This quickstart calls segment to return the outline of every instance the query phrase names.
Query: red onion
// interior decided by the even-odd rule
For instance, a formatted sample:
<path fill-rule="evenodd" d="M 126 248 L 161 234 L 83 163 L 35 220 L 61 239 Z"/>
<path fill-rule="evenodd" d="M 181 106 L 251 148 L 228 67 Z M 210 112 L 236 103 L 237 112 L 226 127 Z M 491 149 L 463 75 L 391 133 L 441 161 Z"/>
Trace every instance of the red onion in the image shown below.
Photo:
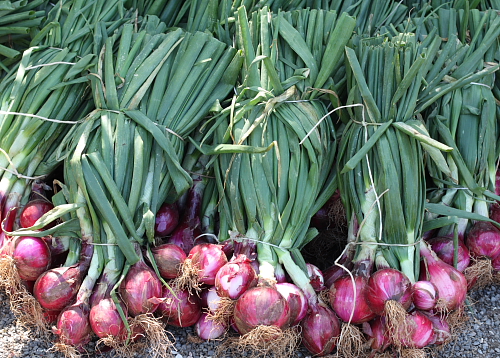
<path fill-rule="evenodd" d="M 275 278 L 277 283 L 281 283 L 290 282 L 290 280 L 286 272 L 283 267 L 279 264 L 275 266 L 274 276 Z M 253 260 L 255 261 L 252 261 L 253 266 L 257 274 L 259 274 L 260 270 L 260 265 L 258 264 L 258 260 Z"/>
<path fill-rule="evenodd" d="M 155 236 L 160 237 L 165 237 L 173 232 L 177 226 L 179 222 L 179 213 L 178 208 L 176 203 L 170 204 L 165 202 L 158 210 L 156 214 L 155 221 Z"/>
<path fill-rule="evenodd" d="M 399 302 L 406 311 L 411 306 L 411 281 L 401 271 L 390 268 L 385 269 L 379 270 L 372 274 L 368 281 L 365 293 L 365 300 L 371 310 L 378 315 L 383 315 L 385 313 L 386 302 L 391 301 Z"/>
<path fill-rule="evenodd" d="M 168 324 L 178 327 L 188 327 L 194 325 L 199 319 L 202 313 L 201 310 L 201 302 L 198 296 L 190 294 L 188 290 L 175 290 L 175 297 L 168 287 L 163 287 L 163 302 L 160 303 L 158 311 L 162 315 L 162 319 Z"/>
<path fill-rule="evenodd" d="M 195 325 L 195 331 L 199 337 L 205 340 L 215 339 L 220 337 L 225 334 L 227 328 L 221 323 L 214 320 L 207 319 L 208 315 L 207 313 L 203 313 L 198 320 Z"/>
<path fill-rule="evenodd" d="M 444 236 L 440 236 L 427 240 L 433 250 L 439 258 L 449 265 L 453 266 L 454 260 L 454 245 L 453 238 Z M 462 272 L 469 266 L 470 262 L 470 255 L 469 250 L 462 240 L 458 240 L 459 243 L 458 248 L 458 254 L 457 269 Z"/>
<path fill-rule="evenodd" d="M 45 322 L 50 323 L 48 324 L 56 323 L 60 313 L 60 311 L 56 311 L 44 310 L 43 313 L 43 315 Z"/>
<path fill-rule="evenodd" d="M 497 203 L 493 203 L 490 207 L 490 209 L 489 218 L 497 222 L 500 222 L 500 205 L 497 201 Z"/>
<path fill-rule="evenodd" d="M 92 330 L 89 321 L 89 317 L 90 309 L 89 304 L 78 302 L 69 306 L 68 306 L 62 310 L 57 320 L 57 326 L 53 329 L 53 333 L 60 336 L 60 341 L 64 344 L 71 345 L 78 349 L 82 350 L 84 345 L 90 342 Z"/>
<path fill-rule="evenodd" d="M 500 255 L 498 256 L 493 259 L 492 258 L 491 264 L 494 270 L 496 271 L 500 271 Z"/>
<path fill-rule="evenodd" d="M 413 284 L 412 289 L 412 298 L 414 306 L 418 309 L 426 311 L 434 309 L 437 303 L 439 297 L 437 288 L 432 282 L 428 281 L 418 281 Z"/>
<path fill-rule="evenodd" d="M 305 317 L 301 322 L 302 332 L 302 342 L 307 349 L 316 356 L 323 356 L 331 353 L 335 347 L 338 338 L 340 334 L 340 323 L 334 312 L 326 306 L 319 304 L 311 306 L 309 311 Z"/>
<path fill-rule="evenodd" d="M 57 255 L 59 255 L 67 253 L 68 249 L 69 249 L 70 237 L 66 236 L 60 237 L 47 236 L 43 237 L 43 239 L 47 244 L 50 250 L 53 257 Z"/>
<path fill-rule="evenodd" d="M 158 308 L 158 303 L 157 298 L 162 297 L 162 286 L 161 282 L 154 271 L 143 262 L 145 261 L 141 260 L 131 266 L 127 274 L 119 286 L 119 292 L 124 304 L 127 308 L 130 315 L 134 317 L 141 314 L 152 313 Z"/>
<path fill-rule="evenodd" d="M 0 256 L 5 255 L 11 255 L 13 248 L 13 242 L 10 236 L 7 236 L 6 232 L 10 232 L 14 230 L 14 225 L 16 221 L 16 217 L 18 209 L 17 207 L 13 207 L 5 214 L 1 223 L 0 236 Z M 1 203 L 0 201 L 0 212 L 1 210 Z"/>
<path fill-rule="evenodd" d="M 467 235 L 466 242 L 472 256 L 479 257 L 483 256 L 492 259 L 500 255 L 500 230 L 496 226 L 489 222 L 483 221 L 478 221 L 473 226 Z"/>
<path fill-rule="evenodd" d="M 51 269 L 41 274 L 36 281 L 34 286 L 33 293 L 36 298 L 43 308 L 54 311 L 58 311 L 63 309 L 74 300 L 89 266 L 93 251 L 93 246 L 82 242 L 81 256 L 80 260 L 77 264 L 67 267 L 63 267 Z"/>
<path fill-rule="evenodd" d="M 248 290 L 237 300 L 234 311 L 234 320 L 237 330 L 242 334 L 246 334 L 259 325 L 264 325 L 268 326 L 273 325 L 283 329 L 288 328 L 290 319 L 290 308 L 286 300 L 275 288 L 268 286 L 258 286 Z"/>
<path fill-rule="evenodd" d="M 187 254 L 189 254 L 190 250 L 195 246 L 194 241 L 197 236 L 201 234 L 201 232 L 199 229 L 192 227 L 187 223 L 183 222 L 176 227 L 174 231 L 170 237 L 167 241 L 169 244 L 173 244 L 179 246 Z"/>
<path fill-rule="evenodd" d="M 422 267 L 420 280 L 427 280 L 433 283 L 437 287 L 439 298 L 437 309 L 451 311 L 457 309 L 465 302 L 467 290 L 467 282 L 464 275 L 453 267 L 445 263 L 437 257 L 435 253 L 429 249 L 427 245 L 423 242 L 421 242 L 420 249 L 420 255 L 426 260 L 427 273 L 422 264 Z"/>
<path fill-rule="evenodd" d="M 410 332 L 409 331 L 409 336 L 403 339 L 402 345 L 411 348 L 423 348 L 433 343 L 435 339 L 434 331 L 432 322 L 424 314 L 419 311 L 414 311 L 413 313 L 406 316 L 406 318 Z M 400 337 L 404 337 L 405 335 L 401 333 Z"/>
<path fill-rule="evenodd" d="M 340 192 L 337 190 L 317 212 L 312 216 L 310 225 L 320 230 L 325 230 L 333 226 L 335 219 L 339 220 L 338 219 L 339 213 L 342 210 L 339 207 L 343 208 L 340 197 Z"/>
<path fill-rule="evenodd" d="M 216 312 L 220 302 L 221 298 L 218 294 L 215 286 L 213 286 L 208 289 L 202 291 L 200 299 L 201 299 L 201 304 L 202 308 L 207 308 L 211 313 L 215 313 Z"/>
<path fill-rule="evenodd" d="M 274 286 L 278 291 L 287 301 L 290 307 L 290 326 L 294 326 L 298 324 L 306 315 L 308 310 L 308 303 L 306 298 L 302 290 L 293 283 L 282 282 L 284 283 L 278 283 Z"/>
<path fill-rule="evenodd" d="M 199 281 L 208 285 L 215 285 L 215 277 L 220 268 L 228 262 L 226 257 L 220 245 L 212 244 L 201 244 L 192 248 L 187 258 L 191 260 L 191 263 L 199 268 Z"/>
<path fill-rule="evenodd" d="M 231 261 L 227 263 L 218 270 L 215 279 L 215 286 L 219 295 L 223 297 L 228 297 L 234 300 L 238 298 L 248 289 L 257 285 L 257 276 L 250 263 L 251 262 L 245 255 L 241 254 Z"/>
<path fill-rule="evenodd" d="M 235 242 L 232 240 L 227 240 L 221 243 L 222 247 L 222 249 L 224 252 L 228 261 L 233 257 Z"/>
<path fill-rule="evenodd" d="M 374 319 L 368 322 L 363 323 L 363 331 L 369 338 L 370 336 L 369 343 L 371 348 L 373 352 L 382 353 L 391 345 L 391 341 L 389 333 L 387 329 L 386 320 L 385 316 L 379 316 Z"/>
<path fill-rule="evenodd" d="M 316 292 L 319 292 L 325 289 L 324 279 L 323 274 L 320 269 L 316 266 L 312 264 L 308 263 L 306 263 L 307 271 L 310 279 L 310 283 Z"/>
<path fill-rule="evenodd" d="M 434 341 L 430 344 L 440 345 L 445 343 L 449 341 L 452 336 L 450 327 L 445 318 L 440 315 L 433 314 L 429 312 L 420 312 L 423 314 L 432 322 L 434 333 Z"/>
<path fill-rule="evenodd" d="M 354 275 L 354 283 L 351 276 L 344 276 L 333 283 L 329 292 L 329 297 L 331 306 L 341 320 L 355 324 L 360 324 L 371 320 L 377 316 L 369 307 L 365 298 L 366 297 L 365 293 L 367 286 L 367 278 L 363 276 Z"/>
<path fill-rule="evenodd" d="M 98 301 L 91 309 L 90 312 L 89 319 L 92 330 L 99 338 L 103 338 L 111 336 L 121 340 L 125 339 L 127 335 L 127 331 L 124 323 L 114 302 L 111 297 L 107 297 Z"/>
<path fill-rule="evenodd" d="M 181 264 L 183 263 L 187 256 L 183 250 L 179 246 L 172 244 L 164 244 L 159 246 L 155 247 L 151 250 L 160 274 L 164 279 L 172 279 L 177 277 L 179 273 L 179 269 Z"/>
<path fill-rule="evenodd" d="M 332 266 L 323 271 L 323 275 L 325 283 L 325 287 L 330 288 L 335 281 L 344 276 L 347 274 L 347 271 L 343 268 L 339 266 L 335 265 Z M 352 269 L 352 264 L 351 267 L 346 269 Z"/>
<path fill-rule="evenodd" d="M 20 214 L 19 222 L 22 228 L 28 228 L 34 225 L 37 220 L 42 216 L 49 211 L 54 208 L 54 205 L 50 202 L 44 199 L 35 199 L 28 202 L 23 209 Z M 47 229 L 55 226 L 56 222 L 55 221 L 42 228 Z"/>
<path fill-rule="evenodd" d="M 26 236 L 27 237 L 18 237 L 15 241 L 14 248 L 12 256 L 15 262 L 18 273 L 21 279 L 29 281 L 34 281 L 43 273 L 48 270 L 51 264 L 51 253 L 49 248 L 43 238 Z"/>

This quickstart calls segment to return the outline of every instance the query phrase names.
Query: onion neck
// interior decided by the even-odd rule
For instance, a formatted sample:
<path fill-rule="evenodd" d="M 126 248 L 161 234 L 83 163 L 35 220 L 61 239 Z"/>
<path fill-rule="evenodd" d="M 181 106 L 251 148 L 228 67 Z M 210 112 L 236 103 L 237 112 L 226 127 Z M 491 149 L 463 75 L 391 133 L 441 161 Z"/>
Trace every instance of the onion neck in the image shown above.
<path fill-rule="evenodd" d="M 309 304 L 313 306 L 317 304 L 318 300 L 317 294 L 314 289 L 310 283 L 310 279 L 307 273 L 302 270 L 295 262 L 291 256 L 290 251 L 278 248 L 275 250 L 279 258 L 279 261 L 282 263 L 295 285 L 300 288 L 303 292 L 307 299 Z"/>

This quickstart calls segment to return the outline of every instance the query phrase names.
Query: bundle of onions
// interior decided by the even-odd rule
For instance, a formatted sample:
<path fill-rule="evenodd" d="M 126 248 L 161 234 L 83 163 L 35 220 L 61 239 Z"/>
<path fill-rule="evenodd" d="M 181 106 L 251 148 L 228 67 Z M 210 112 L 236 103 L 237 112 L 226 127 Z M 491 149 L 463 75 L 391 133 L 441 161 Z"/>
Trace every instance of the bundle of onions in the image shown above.
<path fill-rule="evenodd" d="M 344 13 L 333 21 L 322 24 L 317 30 L 330 34 L 323 38 L 317 38 L 317 55 L 308 59 L 309 65 L 318 68 L 296 83 L 292 64 L 302 60 L 294 44 L 296 39 L 312 46 L 305 38 L 314 38 L 313 32 L 298 32 L 297 27 L 313 30 L 319 23 L 306 25 L 290 14 L 275 13 L 267 8 L 260 9 L 249 19 L 244 6 L 237 10 L 235 25 L 240 33 L 237 44 L 246 56 L 241 74 L 242 88 L 263 88 L 261 94 L 253 90 L 238 91 L 233 98 L 237 108 L 234 117 L 229 110 L 223 111 L 212 129 L 214 136 L 206 139 L 211 141 L 207 150 L 216 155 L 214 170 L 216 185 L 219 192 L 219 239 L 223 242 L 233 237 L 256 242 L 259 280 L 258 285 L 245 291 L 236 302 L 234 313 L 235 328 L 244 336 L 253 338 L 253 344 L 267 345 L 274 336 L 274 347 L 286 347 L 278 340 L 294 330 L 287 329 L 300 313 L 294 314 L 295 318 L 290 319 L 290 304 L 275 288 L 277 283 L 287 276 L 304 294 L 309 305 L 318 304 L 318 299 L 308 276 L 306 263 L 299 250 L 317 234 L 317 229 L 310 229 L 311 218 L 333 194 L 336 188 L 331 169 L 335 156 L 334 125 L 323 102 L 313 100 L 323 95 L 319 90 L 308 91 L 304 88 L 321 88 L 342 64 L 343 47 L 347 42 L 355 23 L 353 18 Z M 314 341 L 328 346 L 325 352 L 335 346 L 333 337 L 314 337 Z M 284 61 L 271 54 L 279 49 Z M 307 330 L 311 336 L 320 335 L 319 330 Z M 284 174 L 293 172 L 296 180 L 292 181 Z M 259 70 L 268 73 L 270 81 L 260 75 Z M 269 61 L 254 61 L 264 55 Z M 320 16 L 327 16 L 327 11 L 318 10 Z M 335 329 L 323 331 L 336 335 Z M 277 43 L 276 47 L 268 46 L 273 40 Z M 307 8 L 303 18 L 309 19 Z M 279 275 L 282 267 L 287 274 Z M 259 44 L 258 53 L 253 44 Z M 274 326 L 274 333 L 269 332 Z"/>

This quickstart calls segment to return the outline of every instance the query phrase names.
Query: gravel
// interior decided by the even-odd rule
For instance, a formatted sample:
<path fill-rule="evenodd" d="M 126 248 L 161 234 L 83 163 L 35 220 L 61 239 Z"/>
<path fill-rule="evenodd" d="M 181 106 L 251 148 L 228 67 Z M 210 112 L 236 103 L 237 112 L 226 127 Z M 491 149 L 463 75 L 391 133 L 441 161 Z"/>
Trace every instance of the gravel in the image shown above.
<path fill-rule="evenodd" d="M 492 285 L 470 293 L 469 300 L 471 307 L 468 311 L 468 320 L 462 327 L 456 339 L 444 347 L 437 349 L 429 350 L 428 356 L 436 358 L 474 358 L 480 356 L 486 358 L 500 358 L 500 285 Z M 9 302 L 4 293 L 0 291 L 0 358 L 19 358 L 23 357 L 38 358 L 64 358 L 63 353 L 51 351 L 53 337 L 45 337 L 39 336 L 19 325 L 9 308 Z M 211 358 L 215 356 L 219 341 L 204 342 L 197 337 L 191 328 L 181 329 L 168 326 L 169 330 L 175 338 L 174 346 L 171 352 L 173 358 Z M 117 356 L 112 352 L 98 354 L 93 351 L 94 346 L 90 343 L 89 351 L 85 356 L 91 357 L 110 358 Z M 301 349 L 296 352 L 291 353 L 289 357 L 302 358 L 311 358 L 307 351 Z M 138 358 L 151 358 L 151 354 L 146 351 L 134 355 Z M 245 355 L 238 353 L 237 358 Z M 228 354 L 225 358 L 233 358 Z"/>

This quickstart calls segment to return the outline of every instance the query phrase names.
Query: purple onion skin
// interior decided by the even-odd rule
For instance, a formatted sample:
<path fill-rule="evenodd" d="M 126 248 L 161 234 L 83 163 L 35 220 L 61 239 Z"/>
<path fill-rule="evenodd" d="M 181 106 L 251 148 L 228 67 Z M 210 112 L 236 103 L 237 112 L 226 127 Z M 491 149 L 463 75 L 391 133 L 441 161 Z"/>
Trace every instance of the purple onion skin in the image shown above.
<path fill-rule="evenodd" d="M 439 296 L 437 288 L 432 282 L 428 281 L 416 281 L 412 286 L 412 300 L 414 305 L 417 309 L 425 311 L 429 311 L 434 309 L 437 303 Z"/>
<path fill-rule="evenodd" d="M 334 349 L 338 338 L 340 334 L 340 323 L 337 317 L 333 311 L 327 307 L 319 304 L 311 306 L 309 311 L 300 324 L 302 328 L 302 343 L 308 350 L 316 356 L 323 356 L 331 353 Z"/>
<path fill-rule="evenodd" d="M 408 310 L 412 302 L 411 299 L 411 282 L 403 273 L 395 269 L 389 268 L 379 270 L 372 274 L 368 280 L 367 287 L 365 294 L 365 298 L 366 302 L 372 311 L 378 315 L 383 315 L 385 310 L 385 303 L 390 300 L 399 302 L 405 310 Z"/>
<path fill-rule="evenodd" d="M 60 336 L 59 339 L 62 343 L 73 346 L 76 348 L 83 349 L 83 346 L 90 342 L 92 330 L 89 321 L 90 308 L 88 304 L 84 303 L 77 303 L 63 309 L 59 315 L 56 328 L 53 329 L 53 333 Z"/>
<path fill-rule="evenodd" d="M 495 271 L 500 271 L 500 255 L 496 257 L 491 261 L 492 266 Z"/>
<path fill-rule="evenodd" d="M 250 263 L 251 261 L 244 255 L 238 255 L 237 257 L 220 268 L 217 273 L 215 279 L 215 286 L 219 295 L 223 297 L 228 297 L 234 300 L 238 299 L 246 290 L 257 285 L 257 274 Z"/>
<path fill-rule="evenodd" d="M 479 257 L 486 257 L 492 259 L 500 255 L 500 230 L 490 222 L 478 221 L 473 226 L 467 235 L 466 244 L 470 251 L 472 256 Z"/>
<path fill-rule="evenodd" d="M 49 211 L 54 208 L 54 205 L 50 202 L 44 199 L 36 199 L 29 201 L 21 211 L 19 220 L 21 228 L 28 228 L 34 225 L 37 220 L 42 216 Z M 56 222 L 55 221 L 42 228 L 47 229 L 55 226 Z"/>
<path fill-rule="evenodd" d="M 199 278 L 199 282 L 209 285 L 215 285 L 215 277 L 220 268 L 228 262 L 225 254 L 220 245 L 212 244 L 201 244 L 194 247 L 190 252 L 187 258 L 191 260 L 193 265 L 198 266 L 200 271 Z"/>
<path fill-rule="evenodd" d="M 176 203 L 170 204 L 165 202 L 159 209 L 156 215 L 155 220 L 155 236 L 160 237 L 165 237 L 172 233 L 179 223 L 179 211 Z"/>
<path fill-rule="evenodd" d="M 490 207 L 490 211 L 489 215 L 490 219 L 491 219 L 497 222 L 500 222 L 500 205 L 497 201 L 496 203 L 493 203 Z"/>
<path fill-rule="evenodd" d="M 425 315 L 432 323 L 434 332 L 434 339 L 430 344 L 441 345 L 450 341 L 452 337 L 450 327 L 445 318 L 438 315 L 427 312 L 421 311 L 421 313 Z"/>
<path fill-rule="evenodd" d="M 33 292 L 35 297 L 42 307 L 48 310 L 56 311 L 61 310 L 73 301 L 83 280 L 81 268 L 76 265 L 72 265 L 74 266 L 57 268 L 49 270 L 39 276 L 35 283 Z"/>
<path fill-rule="evenodd" d="M 325 285 L 323 274 L 320 269 L 316 266 L 312 264 L 308 263 L 306 263 L 308 274 L 310 279 L 310 283 L 316 292 L 320 292 L 326 288 Z"/>
<path fill-rule="evenodd" d="M 51 252 L 52 257 L 53 256 L 60 255 L 67 253 L 67 252 L 69 248 L 69 240 L 64 239 L 64 238 L 57 237 L 53 237 L 47 236 L 49 237 L 43 237 L 44 240 L 48 246 Z"/>
<path fill-rule="evenodd" d="M 29 281 L 34 281 L 43 273 L 48 270 L 51 264 L 51 253 L 49 248 L 43 239 L 44 238 L 32 237 L 27 236 L 25 237 L 20 237 L 16 238 L 12 256 L 15 262 L 18 273 L 21 279 Z"/>
<path fill-rule="evenodd" d="M 373 353 L 382 353 L 392 344 L 386 325 L 384 316 L 378 316 L 372 321 L 363 323 L 363 332 L 369 337 L 369 343 Z"/>
<path fill-rule="evenodd" d="M 2 226 L 2 230 L 0 230 L 0 256 L 5 255 L 11 255 L 13 248 L 13 241 L 11 237 L 6 235 L 5 231 L 13 231 L 15 222 L 18 209 L 17 207 L 13 207 L 2 215 L 2 220 L 0 221 Z M 1 209 L 3 204 L 1 204 L 0 209 Z"/>
<path fill-rule="evenodd" d="M 124 323 L 122 320 L 114 301 L 110 297 L 99 300 L 90 310 L 89 319 L 92 330 L 99 338 L 103 338 L 111 336 L 119 340 L 124 340 L 127 336 L 127 331 Z"/>
<path fill-rule="evenodd" d="M 437 287 L 439 298 L 438 310 L 452 311 L 462 306 L 466 299 L 467 287 L 467 281 L 464 275 L 453 267 L 440 260 L 435 253 L 428 248 L 427 244 L 421 242 L 420 249 L 421 257 L 425 258 L 427 265 L 427 272 L 423 268 L 420 273 L 420 280 L 427 280 L 433 283 Z"/>
<path fill-rule="evenodd" d="M 275 288 L 267 286 L 258 286 L 248 290 L 237 300 L 234 311 L 234 323 L 238 331 L 242 334 L 246 334 L 259 325 L 274 325 L 283 329 L 288 328 L 290 319 L 290 308 L 286 300 Z"/>
<path fill-rule="evenodd" d="M 409 321 L 410 332 L 411 336 L 409 339 L 403 341 L 403 346 L 410 348 L 415 348 L 420 349 L 425 347 L 433 343 L 435 339 L 435 336 L 432 322 L 429 319 L 426 315 L 419 311 L 415 311 L 405 318 Z"/>
<path fill-rule="evenodd" d="M 67 267 L 63 267 L 51 269 L 41 274 L 35 282 L 33 293 L 38 302 L 47 310 L 54 311 L 60 311 L 70 304 L 74 300 L 89 266 L 93 251 L 93 246 L 82 242 L 80 260 L 77 264 Z"/>
<path fill-rule="evenodd" d="M 174 231 L 167 241 L 167 243 L 176 245 L 180 247 L 187 255 L 195 245 L 195 238 L 202 233 L 199 229 L 191 227 L 188 223 L 182 222 L 184 223 L 179 224 Z"/>
<path fill-rule="evenodd" d="M 453 266 L 454 258 L 454 247 L 453 238 L 444 236 L 440 236 L 427 240 L 433 250 L 439 258 L 449 265 Z M 462 240 L 459 240 L 458 250 L 458 254 L 457 269 L 462 272 L 469 266 L 470 262 L 470 254 L 469 250 Z"/>
<path fill-rule="evenodd" d="M 204 309 L 208 309 L 210 312 L 215 313 L 218 307 L 221 298 L 218 294 L 215 286 L 211 286 L 210 288 L 203 290 L 200 296 L 201 303 L 201 307 Z"/>
<path fill-rule="evenodd" d="M 287 301 L 290 307 L 290 326 L 294 326 L 298 324 L 306 315 L 309 307 L 308 302 L 302 290 L 293 283 L 282 282 L 284 283 L 277 283 L 275 286 L 278 291 Z"/>
<path fill-rule="evenodd" d="M 151 250 L 159 271 L 160 275 L 165 279 L 172 279 L 177 277 L 179 273 L 179 269 L 182 264 L 185 260 L 187 256 L 183 250 L 179 246 L 172 244 L 165 244 L 155 247 Z"/>
<path fill-rule="evenodd" d="M 224 252 L 228 261 L 233 257 L 234 252 L 235 242 L 232 240 L 227 240 L 222 243 L 221 242 L 223 252 Z"/>
<path fill-rule="evenodd" d="M 175 297 L 167 287 L 164 287 L 163 292 L 163 301 L 159 306 L 158 310 L 162 317 L 162 318 L 167 324 L 178 327 L 186 327 L 193 326 L 199 319 L 202 313 L 201 310 L 201 301 L 196 295 L 192 295 L 186 290 L 175 290 Z"/>
<path fill-rule="evenodd" d="M 216 339 L 224 335 L 227 330 L 227 327 L 220 323 L 213 320 L 207 319 L 208 315 L 207 313 L 203 313 L 200 317 L 196 323 L 194 328 L 196 333 L 201 339 L 205 340 Z"/>
<path fill-rule="evenodd" d="M 154 271 L 145 264 L 144 261 L 138 261 L 137 263 L 131 266 L 127 274 L 119 286 L 119 292 L 124 304 L 127 308 L 130 315 L 134 317 L 141 314 L 152 313 L 157 309 L 159 304 L 157 299 L 162 296 L 162 286 L 161 282 Z"/>
<path fill-rule="evenodd" d="M 354 288 L 351 276 L 345 276 L 334 282 L 331 287 L 329 293 L 329 297 L 331 306 L 337 315 L 342 321 L 354 324 L 360 324 L 371 320 L 376 317 L 376 313 L 373 312 L 368 305 L 365 298 L 365 293 L 368 280 L 363 276 L 354 276 Z"/>

